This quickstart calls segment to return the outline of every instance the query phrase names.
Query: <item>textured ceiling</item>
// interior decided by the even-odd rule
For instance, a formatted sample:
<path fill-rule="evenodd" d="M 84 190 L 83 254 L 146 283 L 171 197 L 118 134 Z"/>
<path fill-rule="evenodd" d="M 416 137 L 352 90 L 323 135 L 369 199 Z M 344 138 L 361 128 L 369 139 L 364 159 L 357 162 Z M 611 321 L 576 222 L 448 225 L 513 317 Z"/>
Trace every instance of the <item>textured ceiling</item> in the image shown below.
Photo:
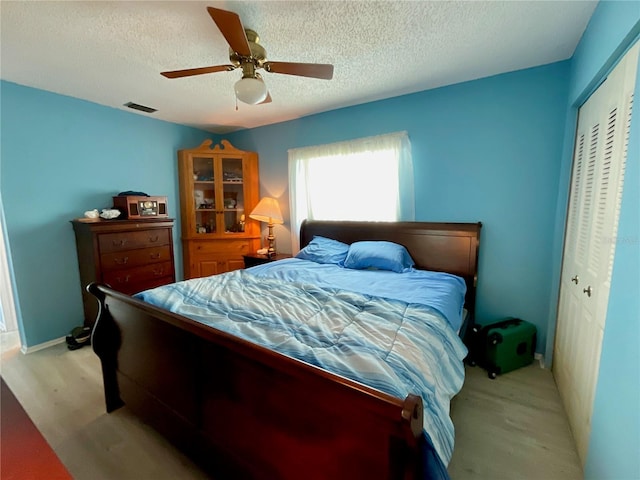
<path fill-rule="evenodd" d="M 122 105 L 130 101 L 159 109 L 155 114 L 139 114 L 220 133 L 265 125 L 320 112 L 568 59 L 573 53 L 597 2 L 569 1 L 234 1 L 109 2 L 89 1 L 50 2 L 0 1 L 1 31 L 0 75 L 1 79 L 130 111 Z M 334 64 L 333 81 L 261 72 L 274 102 L 253 106 L 240 103 L 236 106 L 233 84 L 241 77 L 241 70 L 171 80 L 161 76 L 159 72 L 229 63 L 227 44 L 206 10 L 207 5 L 237 12 L 246 28 L 257 30 L 268 60 Z"/>

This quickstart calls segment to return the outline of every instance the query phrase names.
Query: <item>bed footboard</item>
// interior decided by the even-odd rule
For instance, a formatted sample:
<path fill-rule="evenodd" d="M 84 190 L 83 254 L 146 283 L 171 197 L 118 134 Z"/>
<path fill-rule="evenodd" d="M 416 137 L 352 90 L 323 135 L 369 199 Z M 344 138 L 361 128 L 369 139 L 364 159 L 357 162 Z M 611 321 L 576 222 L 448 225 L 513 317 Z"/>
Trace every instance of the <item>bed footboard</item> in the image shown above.
<path fill-rule="evenodd" d="M 100 285 L 92 284 L 87 288 L 100 302 L 100 312 L 92 336 L 93 349 L 102 362 L 106 407 L 109 412 L 125 405 L 219 478 L 292 479 L 412 479 L 421 477 L 422 433 L 422 400 L 416 396 L 399 399 L 360 384 L 153 306 Z"/>

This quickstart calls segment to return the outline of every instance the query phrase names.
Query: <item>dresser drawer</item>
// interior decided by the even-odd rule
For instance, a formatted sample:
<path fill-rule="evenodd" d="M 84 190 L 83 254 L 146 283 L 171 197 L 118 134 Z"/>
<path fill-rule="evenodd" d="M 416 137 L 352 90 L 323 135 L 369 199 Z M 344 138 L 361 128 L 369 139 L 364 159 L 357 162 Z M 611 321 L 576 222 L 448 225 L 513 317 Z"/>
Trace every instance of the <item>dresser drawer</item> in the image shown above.
<path fill-rule="evenodd" d="M 98 243 L 101 254 L 116 252 L 140 248 L 152 247 L 170 244 L 170 231 L 167 229 L 149 229 L 151 230 L 134 231 L 130 231 L 114 233 L 102 234 L 98 236 Z"/>
<path fill-rule="evenodd" d="M 154 278 L 139 282 L 129 286 L 130 290 L 121 289 L 121 291 L 126 294 L 131 295 L 150 289 L 176 282 L 173 277 L 161 277 L 159 278 Z"/>
<path fill-rule="evenodd" d="M 150 287 L 145 287 L 155 279 L 160 279 L 166 277 L 171 277 L 169 284 L 173 279 L 174 272 L 172 262 L 157 263 L 133 268 L 104 272 L 103 277 L 103 281 L 118 291 L 128 294 L 132 294 Z"/>
<path fill-rule="evenodd" d="M 171 249 L 169 245 L 157 247 L 137 249 L 133 250 L 109 253 L 101 255 L 101 267 L 104 272 L 136 267 L 156 263 L 171 261 Z"/>
<path fill-rule="evenodd" d="M 233 240 L 231 241 L 207 242 L 191 242 L 190 247 L 193 253 L 198 254 L 217 254 L 225 257 L 230 256 L 240 256 L 247 254 L 251 251 L 249 240 Z"/>

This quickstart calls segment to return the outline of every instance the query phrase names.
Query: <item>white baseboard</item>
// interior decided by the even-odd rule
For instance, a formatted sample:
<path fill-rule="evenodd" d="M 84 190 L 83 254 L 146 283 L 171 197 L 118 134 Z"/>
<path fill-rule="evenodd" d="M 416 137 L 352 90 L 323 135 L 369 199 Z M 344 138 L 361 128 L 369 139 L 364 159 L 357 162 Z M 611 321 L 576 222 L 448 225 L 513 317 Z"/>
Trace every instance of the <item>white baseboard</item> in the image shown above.
<path fill-rule="evenodd" d="M 544 370 L 545 366 L 544 355 L 540 353 L 534 353 L 534 360 L 536 360 L 539 362 L 540 368 L 543 368 Z"/>
<path fill-rule="evenodd" d="M 20 351 L 24 354 L 28 354 L 56 345 L 65 342 L 66 337 L 61 337 L 56 339 L 36 345 L 29 347 L 22 346 Z"/>

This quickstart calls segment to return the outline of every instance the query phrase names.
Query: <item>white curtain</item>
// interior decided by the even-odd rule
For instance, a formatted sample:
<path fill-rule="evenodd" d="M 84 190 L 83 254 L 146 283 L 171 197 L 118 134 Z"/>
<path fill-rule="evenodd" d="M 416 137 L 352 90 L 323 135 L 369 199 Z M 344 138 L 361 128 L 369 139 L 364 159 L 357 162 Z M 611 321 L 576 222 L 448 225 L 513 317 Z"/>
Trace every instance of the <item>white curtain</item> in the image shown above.
<path fill-rule="evenodd" d="M 299 230 L 303 219 L 328 220 L 398 221 L 410 221 L 415 219 L 414 183 L 410 141 L 406 132 L 395 133 L 330 144 L 288 150 L 292 248 L 294 255 L 299 249 Z"/>

